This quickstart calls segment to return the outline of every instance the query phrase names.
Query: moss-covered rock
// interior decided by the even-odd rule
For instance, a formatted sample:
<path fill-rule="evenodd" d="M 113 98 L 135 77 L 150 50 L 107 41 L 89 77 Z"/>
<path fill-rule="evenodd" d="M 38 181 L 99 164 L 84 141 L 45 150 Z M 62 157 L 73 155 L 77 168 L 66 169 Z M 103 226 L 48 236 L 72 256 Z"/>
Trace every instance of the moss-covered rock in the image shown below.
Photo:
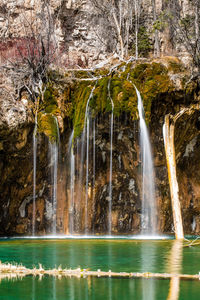
<path fill-rule="evenodd" d="M 44 133 L 49 139 L 52 143 L 58 141 L 59 133 L 58 123 L 56 117 L 53 115 L 49 113 L 44 113 L 46 114 L 40 113 L 38 115 L 38 133 Z"/>
<path fill-rule="evenodd" d="M 184 85 L 183 78 L 187 77 L 185 68 L 177 58 L 166 57 L 166 58 L 151 61 L 145 60 L 135 62 L 123 63 L 111 70 L 107 69 L 99 69 L 88 72 L 87 70 L 79 70 L 69 71 L 63 75 L 63 80 L 69 83 L 63 89 L 63 82 L 60 86 L 55 79 L 51 81 L 46 90 L 44 96 L 44 100 L 40 107 L 40 111 L 67 119 L 73 123 L 75 137 L 79 136 L 83 130 L 85 117 L 86 107 L 89 97 L 90 97 L 89 105 L 91 114 L 94 118 L 98 113 L 109 113 L 112 109 L 111 99 L 113 100 L 114 106 L 114 115 L 119 116 L 125 112 L 129 114 L 133 120 L 138 120 L 137 98 L 134 84 L 138 89 L 142 96 L 145 113 L 145 118 L 148 123 L 151 119 L 151 113 L 152 103 L 162 95 L 175 91 L 174 74 L 181 73 L 182 87 L 184 90 Z M 194 84 L 190 84 L 186 89 L 186 93 L 191 93 L 195 88 Z M 90 94 L 93 88 L 93 95 Z M 91 80 L 93 75 L 94 80 Z"/>

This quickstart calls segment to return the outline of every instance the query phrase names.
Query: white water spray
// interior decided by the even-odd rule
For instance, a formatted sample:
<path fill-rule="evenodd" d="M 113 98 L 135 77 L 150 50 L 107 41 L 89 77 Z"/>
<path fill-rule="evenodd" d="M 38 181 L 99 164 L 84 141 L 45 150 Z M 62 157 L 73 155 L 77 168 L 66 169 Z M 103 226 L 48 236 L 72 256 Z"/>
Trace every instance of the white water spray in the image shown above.
<path fill-rule="evenodd" d="M 140 130 L 140 146 L 141 152 L 142 174 L 142 205 L 141 220 L 142 234 L 152 235 L 156 233 L 156 227 L 157 223 L 156 218 L 156 211 L 155 190 L 155 186 L 154 173 L 152 157 L 151 146 L 148 131 L 145 120 L 144 115 L 144 110 L 141 96 L 139 92 L 135 86 L 138 100 L 138 106 Z"/>

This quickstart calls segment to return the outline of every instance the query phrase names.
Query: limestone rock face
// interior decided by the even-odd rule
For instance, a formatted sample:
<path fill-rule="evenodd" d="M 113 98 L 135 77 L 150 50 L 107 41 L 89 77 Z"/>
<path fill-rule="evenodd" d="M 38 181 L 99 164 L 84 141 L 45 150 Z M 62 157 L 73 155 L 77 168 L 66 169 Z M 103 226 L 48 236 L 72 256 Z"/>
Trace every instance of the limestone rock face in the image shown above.
<path fill-rule="evenodd" d="M 34 117 L 33 110 L 34 104 L 23 91 L 17 96 L 13 81 L 2 71 L 0 81 L 0 172 L 1 176 L 0 191 L 0 235 L 31 234 L 33 210 L 33 145 Z M 53 38 L 58 47 L 56 65 L 61 68 L 82 68 L 100 65 L 110 67 L 119 62 L 116 58 L 120 52 L 120 47 L 116 33 L 105 15 L 95 8 L 91 0 L 52 0 L 50 4 L 50 13 L 55 23 Z M 114 119 L 113 143 L 112 218 L 112 229 L 114 233 L 140 233 L 141 205 L 141 169 L 138 122 L 127 112 L 122 111 Z M 175 114 L 181 108 L 199 100 L 199 85 L 184 90 L 183 85 L 188 78 L 186 69 L 179 70 L 180 65 L 175 58 L 171 65 L 172 69 L 168 74 L 172 86 L 169 92 L 164 83 L 160 86 L 162 90 L 155 98 L 152 94 L 153 100 L 148 116 L 150 137 L 152 145 L 155 170 L 158 229 L 160 233 L 172 233 L 173 229 L 169 187 L 162 133 L 164 117 L 167 113 Z M 72 129 L 72 114 L 69 118 L 72 109 L 66 99 L 71 97 L 75 88 L 73 75 L 69 80 L 72 88 L 61 87 L 65 93 L 64 100 L 56 94 L 61 104 L 55 107 L 51 104 L 58 113 L 58 122 L 61 130 L 58 169 L 57 232 L 69 233 L 70 217 L 74 218 L 74 232 L 85 233 L 85 207 L 86 191 L 85 187 L 86 163 L 81 163 L 82 159 L 80 145 L 75 143 L 73 151 L 76 155 L 75 182 L 75 211 L 70 210 L 70 180 L 69 139 Z M 177 170 L 185 233 L 200 234 L 200 172 L 198 166 L 199 162 L 200 144 L 199 132 L 200 128 L 200 115 L 197 111 L 188 119 L 183 117 L 176 123 L 175 136 Z M 110 146 L 110 116 L 106 109 L 96 117 L 96 133 L 95 146 L 96 156 L 95 183 L 93 183 L 94 176 L 92 159 L 94 144 L 91 136 L 89 142 L 90 158 L 89 162 L 88 207 L 88 232 L 108 233 L 108 225 Z M 23 45 L 26 35 L 26 20 L 31 20 L 36 29 L 44 25 L 42 15 L 44 2 L 40 0 L 2 0 L 0 4 L 0 63 L 5 65 L 5 58 L 19 56 L 16 45 Z M 38 138 L 37 150 L 36 207 L 36 230 L 38 234 L 51 233 L 52 199 L 51 162 L 49 158 L 49 141 L 42 133 Z M 164 26 L 158 33 L 160 44 L 161 56 L 172 55 L 179 56 L 187 67 L 192 59 L 182 43 L 172 43 L 172 29 Z M 142 0 L 143 22 L 147 30 L 152 47 L 155 40 L 152 28 L 153 14 L 151 0 Z M 167 1 L 177 7 L 183 16 L 193 13 L 189 0 Z M 161 12 L 166 8 L 166 1 L 156 0 L 156 14 L 162 16 Z M 158 75 L 157 79 L 149 77 L 149 84 L 146 88 L 146 94 L 160 80 Z M 134 55 L 134 30 L 130 35 L 130 55 Z M 115 95 L 119 101 L 123 101 L 123 92 L 119 89 Z M 146 72 L 144 66 L 138 74 L 141 80 Z M 82 167 L 83 175 L 81 183 L 79 173 Z M 160 58 L 160 62 L 165 65 L 167 59 Z M 99 74 L 105 75 L 105 70 L 99 70 Z M 116 84 L 116 88 L 121 85 L 121 79 Z M 89 70 L 89 76 L 96 75 Z M 125 63 L 118 74 L 124 69 Z M 153 56 L 153 51 L 148 55 Z"/>
<path fill-rule="evenodd" d="M 92 0 L 55 0 L 50 2 L 50 13 L 55 22 L 54 35 L 54 40 L 58 46 L 59 50 L 59 63 L 63 66 L 93 66 L 106 59 L 115 53 L 119 54 L 119 44 L 117 36 L 117 32 L 113 20 L 108 18 L 106 14 L 100 9 L 96 8 Z M 2 0 L 0 6 L 0 35 L 3 40 L 11 40 L 25 37 L 27 33 L 26 24 L 28 19 L 32 23 L 34 28 L 39 28 L 46 17 L 41 17 L 44 11 L 44 2 L 40 0 L 28 0 L 24 1 L 18 0 L 9 0 L 11 1 Z M 173 29 L 162 20 L 163 11 L 170 14 L 170 10 L 175 11 L 182 17 L 190 16 L 194 15 L 194 9 L 189 0 L 177 0 L 169 3 L 161 0 L 155 0 L 155 10 L 157 18 L 157 22 L 163 26 L 158 32 L 161 55 L 178 55 L 188 66 L 191 60 L 187 50 L 183 42 L 174 41 L 173 33 Z M 148 0 L 141 0 L 141 24 L 145 26 L 150 39 L 151 47 L 154 43 L 154 29 L 153 25 L 154 21 L 153 14 L 152 1 Z M 134 23 L 133 28 L 130 33 L 129 40 L 130 45 L 129 50 L 129 55 L 134 55 Z M 4 54 L 3 45 L 0 50 L 0 56 L 2 61 L 1 53 Z M 7 44 L 6 47 L 13 51 L 13 47 Z M 105 0 L 106 6 L 109 7 L 110 3 Z M 101 8 L 101 1 L 97 1 Z"/>
<path fill-rule="evenodd" d="M 64 233 L 70 233 L 70 220 L 73 220 L 73 233 L 85 233 L 86 221 L 87 219 L 87 232 L 103 234 L 108 233 L 110 162 L 110 151 L 111 145 L 110 134 L 111 114 L 107 106 L 107 112 L 98 111 L 95 119 L 95 141 L 93 128 L 94 123 L 90 123 L 90 135 L 88 141 L 88 169 L 86 173 L 86 135 L 84 139 L 79 136 L 73 141 L 73 150 L 75 166 L 74 171 L 74 208 L 71 207 L 71 152 L 69 145 L 72 132 L 72 124 L 66 112 L 62 114 L 62 129 L 60 135 L 57 188 L 58 192 L 57 203 L 57 232 Z M 2 208 L 0 215 L 0 235 L 25 234 L 31 234 L 32 230 L 33 202 L 33 138 L 34 124 L 30 106 L 31 101 L 26 99 L 24 94 L 22 99 L 15 102 L 12 98 L 6 103 L 2 103 L 2 113 L 8 108 L 7 116 L 1 117 L 0 170 L 2 175 L 0 187 L 0 204 Z M 138 120 L 131 117 L 130 112 L 121 111 L 119 115 L 114 117 L 112 163 L 112 232 L 118 234 L 135 234 L 141 232 L 141 195 L 142 183 Z M 171 80 L 174 84 L 173 88 L 161 90 L 152 101 L 150 111 L 145 111 L 149 121 L 149 129 L 154 161 L 158 228 L 158 233 L 173 233 L 173 226 L 170 195 L 162 131 L 164 116 L 168 113 L 174 114 L 179 111 L 181 107 L 187 107 L 192 103 L 198 101 L 198 87 L 194 85 L 191 91 L 185 91 L 180 84 L 184 71 L 180 74 L 176 73 L 177 79 L 173 78 L 174 73 L 170 71 Z M 198 110 L 189 116 L 182 116 L 176 124 L 175 131 L 175 138 L 177 170 L 185 233 L 192 233 L 199 234 L 200 226 L 199 212 L 200 186 L 200 177 L 198 165 L 199 159 L 199 142 L 200 116 Z M 50 157 L 50 143 L 45 135 L 39 134 L 37 143 L 36 210 L 35 228 L 38 234 L 51 233 L 53 208 L 52 203 L 52 161 Z M 119 90 L 119 86 L 126 87 L 129 92 L 132 87 L 125 79 L 123 86 L 119 80 L 116 86 L 116 94 L 112 91 L 118 101 L 122 101 L 125 90 Z M 153 63 L 148 65 L 141 64 L 137 67 L 144 71 L 144 67 L 148 72 L 157 66 L 158 70 L 162 70 L 161 65 Z M 65 108 L 68 102 L 64 102 L 58 91 L 56 95 Z M 157 76 L 156 85 L 163 77 L 169 85 L 169 82 L 166 77 Z M 74 86 L 71 81 L 71 91 L 65 90 L 72 97 Z M 85 87 L 90 91 L 92 82 L 88 81 L 88 86 L 84 83 Z M 85 110 L 85 105 L 81 108 L 81 112 L 84 120 Z M 14 115 L 8 111 L 16 107 L 18 108 Z M 148 89 L 153 87 L 151 75 Z M 105 100 L 102 95 L 98 104 L 102 104 Z M 86 176 L 88 172 L 88 188 L 86 191 Z M 122 70 L 117 76 L 122 76 L 124 71 Z M 103 79 L 106 89 L 108 82 Z M 112 78 L 112 87 L 116 79 Z M 100 85 L 96 90 L 101 92 Z M 7 117 L 14 116 L 17 120 Z M 83 98 L 81 104 L 86 103 Z M 77 83 L 76 88 L 81 88 Z"/>

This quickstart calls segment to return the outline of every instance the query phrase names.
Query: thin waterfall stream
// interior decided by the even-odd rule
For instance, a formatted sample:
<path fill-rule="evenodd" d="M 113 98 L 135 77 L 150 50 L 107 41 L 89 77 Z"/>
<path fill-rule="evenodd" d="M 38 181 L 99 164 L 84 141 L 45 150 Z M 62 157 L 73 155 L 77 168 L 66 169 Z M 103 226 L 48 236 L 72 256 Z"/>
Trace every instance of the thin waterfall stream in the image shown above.
<path fill-rule="evenodd" d="M 81 153 L 81 172 L 80 177 L 82 181 L 83 177 L 83 173 L 82 175 L 83 169 L 84 160 L 85 144 L 85 137 L 86 139 L 86 175 L 85 194 L 85 233 L 87 236 L 88 232 L 88 201 L 89 175 L 89 148 L 90 130 L 91 116 L 89 104 L 92 97 L 93 97 L 93 93 L 96 86 L 96 84 L 92 89 L 88 99 L 87 101 L 85 115 L 84 125 L 81 142 L 82 142 Z"/>
<path fill-rule="evenodd" d="M 72 234 L 74 233 L 74 193 L 75 175 L 75 159 L 73 143 L 74 134 L 74 130 L 73 130 L 69 140 L 69 144 L 70 162 L 70 196 L 69 213 L 69 233 Z"/>
<path fill-rule="evenodd" d="M 56 219 L 57 201 L 57 177 L 58 159 L 58 146 L 56 142 L 52 143 L 50 143 L 50 152 L 51 170 L 51 178 L 52 194 L 51 198 L 52 208 L 52 228 L 51 232 L 52 234 L 56 234 Z"/>
<path fill-rule="evenodd" d="M 36 116 L 35 126 L 33 134 L 33 206 L 32 223 L 32 235 L 35 236 L 35 226 L 36 208 L 36 181 L 37 163 L 37 118 Z"/>
<path fill-rule="evenodd" d="M 112 231 L 112 161 L 113 143 L 113 115 L 114 105 L 113 101 L 111 97 L 110 88 L 111 78 L 108 83 L 108 96 L 111 102 L 112 108 L 110 120 L 110 166 L 109 183 L 109 206 L 108 223 L 108 234 L 111 235 Z"/>
<path fill-rule="evenodd" d="M 93 120 L 93 172 L 92 189 L 92 198 L 93 204 L 92 208 L 93 218 L 95 215 L 95 179 L 96 163 L 96 143 L 95 145 L 96 139 L 96 130 L 95 125 L 96 127 L 95 117 Z M 94 232 L 94 225 L 93 227 L 93 234 Z"/>
<path fill-rule="evenodd" d="M 140 141 L 142 172 L 142 205 L 141 220 L 142 234 L 152 235 L 156 234 L 156 225 L 157 227 L 156 217 L 157 213 L 156 212 L 155 188 L 154 170 L 153 164 L 151 147 L 148 130 L 146 124 L 144 115 L 144 111 L 142 99 L 140 93 L 136 87 L 135 88 L 137 94 L 138 102 L 139 121 L 140 131 Z"/>
<path fill-rule="evenodd" d="M 52 213 L 52 221 L 51 232 L 54 236 L 56 234 L 57 220 L 57 187 L 58 167 L 58 156 L 60 139 L 58 122 L 56 117 L 54 115 L 54 119 L 57 131 L 57 138 L 56 140 L 52 142 L 50 141 L 50 157 L 51 177 L 51 193 Z"/>

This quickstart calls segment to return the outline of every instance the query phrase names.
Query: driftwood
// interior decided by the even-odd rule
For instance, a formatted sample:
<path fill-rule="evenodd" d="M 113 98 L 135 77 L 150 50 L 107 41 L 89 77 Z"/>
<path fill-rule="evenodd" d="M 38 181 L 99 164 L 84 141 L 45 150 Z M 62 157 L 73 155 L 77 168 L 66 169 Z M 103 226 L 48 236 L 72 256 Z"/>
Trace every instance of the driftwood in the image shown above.
<path fill-rule="evenodd" d="M 184 108 L 180 110 L 177 114 L 173 115 L 169 114 L 165 116 L 165 122 L 163 128 L 164 141 L 166 157 L 168 172 L 168 174 L 170 189 L 172 206 L 173 218 L 176 239 L 184 239 L 183 225 L 182 222 L 181 207 L 179 199 L 179 188 L 177 180 L 176 169 L 175 149 L 174 140 L 174 134 L 176 121 L 183 115 L 186 114 L 191 115 L 195 110 L 199 110 L 199 104 L 192 104 L 190 107 Z"/>
<path fill-rule="evenodd" d="M 29 275 L 35 276 L 39 276 L 40 279 L 45 275 L 62 278 L 63 277 L 75 277 L 79 278 L 83 277 L 83 278 L 91 276 L 94 277 L 98 277 L 133 278 L 144 278 L 148 279 L 152 278 L 157 279 L 170 279 L 175 278 L 179 279 L 196 280 L 200 280 L 200 274 L 193 275 L 187 274 L 181 274 L 159 273 L 154 273 L 146 272 L 142 273 L 134 272 L 112 272 L 111 270 L 107 271 L 101 271 L 100 269 L 96 271 L 91 271 L 87 269 L 83 269 L 79 268 L 75 269 L 63 269 L 60 267 L 52 269 L 44 269 L 40 263 L 38 268 L 35 267 L 31 269 L 21 265 L 14 265 L 7 263 L 0 263 L 0 280 L 6 278 L 22 278 Z"/>

